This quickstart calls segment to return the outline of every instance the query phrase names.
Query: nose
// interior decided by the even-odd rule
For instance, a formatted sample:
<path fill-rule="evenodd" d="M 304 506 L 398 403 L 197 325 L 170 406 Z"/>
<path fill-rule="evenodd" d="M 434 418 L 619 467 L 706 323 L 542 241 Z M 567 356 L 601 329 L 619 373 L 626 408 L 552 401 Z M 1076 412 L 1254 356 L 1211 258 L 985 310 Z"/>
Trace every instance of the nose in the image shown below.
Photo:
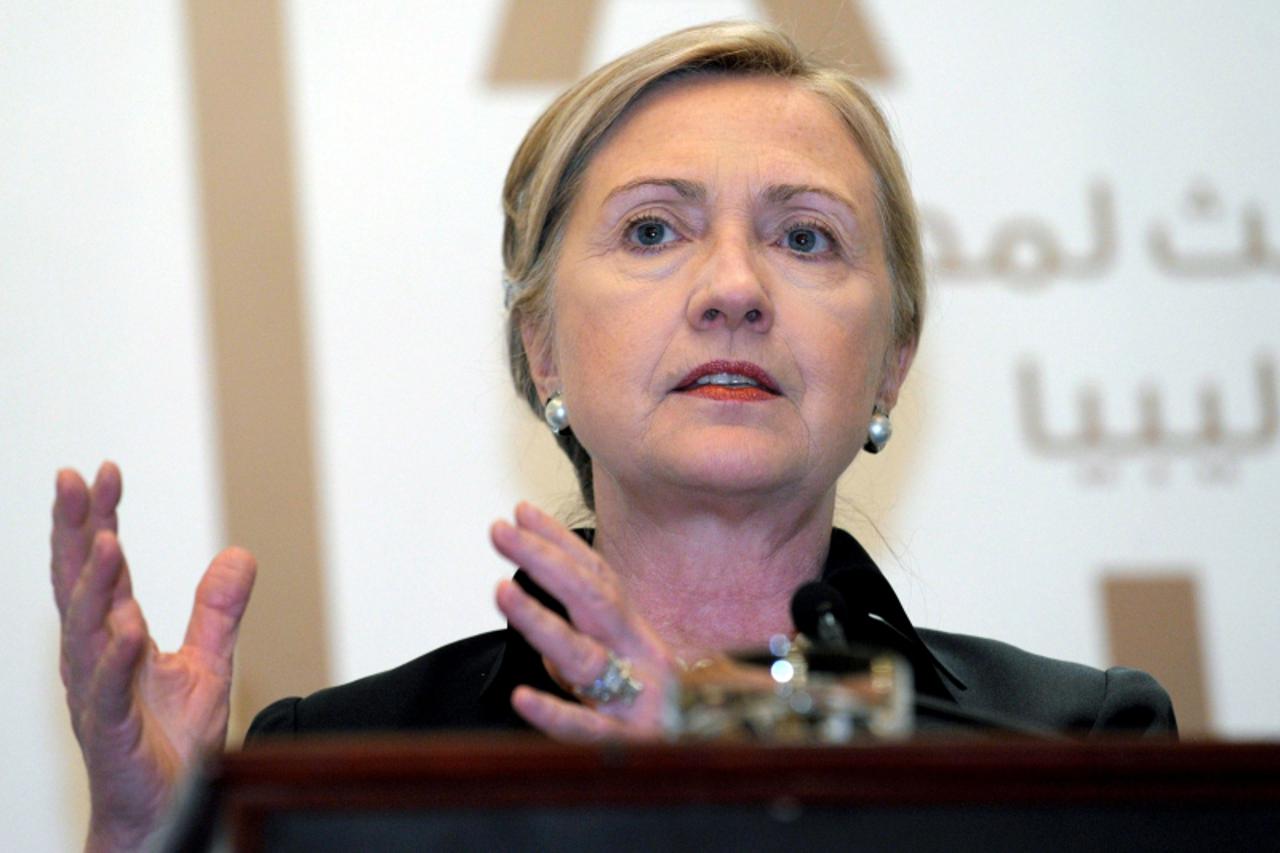
<path fill-rule="evenodd" d="M 771 327 L 774 311 L 765 285 L 763 261 L 756 253 L 750 238 L 734 236 L 715 241 L 698 279 L 698 285 L 689 302 L 688 317 L 690 324 L 698 329 L 712 329 L 722 325 L 732 332 L 742 327 L 755 332 L 766 332 Z"/>

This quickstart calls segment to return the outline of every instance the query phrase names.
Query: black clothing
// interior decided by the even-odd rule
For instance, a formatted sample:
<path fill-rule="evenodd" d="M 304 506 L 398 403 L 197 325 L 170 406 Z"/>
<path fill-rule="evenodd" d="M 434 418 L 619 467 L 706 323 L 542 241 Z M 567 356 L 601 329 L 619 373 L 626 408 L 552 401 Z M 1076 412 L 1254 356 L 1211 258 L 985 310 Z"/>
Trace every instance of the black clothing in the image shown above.
<path fill-rule="evenodd" d="M 1167 693 L 1146 673 L 1118 667 L 1106 671 L 1035 655 L 993 640 L 913 628 L 890 585 L 862 547 L 845 531 L 834 530 L 822 579 L 840 592 L 850 607 L 850 641 L 891 648 L 906 656 L 913 668 L 917 695 L 929 706 L 918 713 L 917 728 L 924 730 L 956 725 L 956 719 L 991 717 L 1043 731 L 1089 733 L 1102 731 L 1157 734 L 1177 732 L 1173 711 Z M 332 732 L 529 728 L 510 706 L 511 691 L 521 684 L 568 698 L 546 672 L 539 654 L 511 627 L 455 642 L 389 671 L 318 692 L 304 699 L 295 697 L 276 701 L 256 716 L 246 739 L 275 734 Z M 565 616 L 564 608 L 520 571 L 515 580 L 550 607 Z"/>

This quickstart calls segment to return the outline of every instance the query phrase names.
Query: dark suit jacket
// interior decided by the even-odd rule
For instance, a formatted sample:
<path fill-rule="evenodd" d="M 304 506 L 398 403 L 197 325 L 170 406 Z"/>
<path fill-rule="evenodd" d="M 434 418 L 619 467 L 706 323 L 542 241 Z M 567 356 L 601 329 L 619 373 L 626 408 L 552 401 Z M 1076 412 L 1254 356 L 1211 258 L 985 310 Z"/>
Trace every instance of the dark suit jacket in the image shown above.
<path fill-rule="evenodd" d="M 895 649 L 911 662 L 922 707 L 917 710 L 917 728 L 924 730 L 954 727 L 1006 727 L 1034 731 L 1080 733 L 1115 732 L 1174 735 L 1177 729 L 1169 697 L 1150 675 L 1127 668 L 1103 670 L 1035 655 L 997 641 L 913 627 L 891 587 L 862 547 L 849 534 L 835 529 L 822 579 L 840 592 L 850 609 L 848 631 L 855 642 Z M 527 729 L 510 705 L 510 693 L 520 683 L 566 697 L 545 671 L 540 656 L 518 633 L 509 627 L 455 642 L 389 671 L 300 698 L 281 699 L 266 708 L 253 720 L 247 739 L 273 734 L 462 729 Z M 521 571 L 516 581 L 564 616 L 564 608 L 537 586 Z"/>

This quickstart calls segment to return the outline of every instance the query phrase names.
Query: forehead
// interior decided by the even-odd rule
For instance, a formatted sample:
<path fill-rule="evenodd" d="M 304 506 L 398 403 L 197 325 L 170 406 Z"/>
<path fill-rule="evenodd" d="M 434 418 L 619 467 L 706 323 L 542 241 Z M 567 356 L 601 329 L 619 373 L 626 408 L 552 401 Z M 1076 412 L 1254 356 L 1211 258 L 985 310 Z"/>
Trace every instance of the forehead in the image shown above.
<path fill-rule="evenodd" d="M 872 171 L 835 108 L 819 95 L 792 82 L 768 77 L 707 75 L 695 76 L 662 86 L 633 105 L 607 135 L 587 168 L 584 196 L 606 194 L 614 187 L 644 177 L 685 178 L 713 183 L 723 180 L 742 179 L 763 185 L 779 183 L 824 185 L 862 202 L 870 197 Z"/>

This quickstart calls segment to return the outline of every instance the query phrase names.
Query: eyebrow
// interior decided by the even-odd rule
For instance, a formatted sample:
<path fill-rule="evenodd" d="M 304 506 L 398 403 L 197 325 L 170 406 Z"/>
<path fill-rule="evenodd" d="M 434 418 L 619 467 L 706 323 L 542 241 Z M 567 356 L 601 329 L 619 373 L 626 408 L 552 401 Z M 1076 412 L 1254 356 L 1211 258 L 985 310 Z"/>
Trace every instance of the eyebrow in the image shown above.
<path fill-rule="evenodd" d="M 605 204 L 618 196 L 646 186 L 665 187 L 672 189 L 682 198 L 689 201 L 701 202 L 706 199 L 706 188 L 701 184 L 693 181 L 671 178 L 641 177 L 614 188 L 605 198 Z M 844 207 L 852 214 L 857 210 L 850 200 L 838 193 L 818 186 L 797 184 L 780 184 L 768 187 L 763 195 L 765 201 L 771 204 L 783 204 L 790 201 L 797 196 L 807 194 L 816 194 Z"/>
<path fill-rule="evenodd" d="M 646 186 L 665 187 L 672 189 L 682 198 L 688 201 L 701 202 L 706 199 L 706 190 L 703 185 L 692 181 L 670 178 L 643 177 L 631 181 L 616 188 L 609 192 L 604 201 L 605 205 L 618 196 Z"/>
<path fill-rule="evenodd" d="M 853 219 L 857 220 L 856 208 L 851 201 L 838 193 L 818 186 L 806 185 L 783 184 L 770 186 L 764 193 L 765 200 L 771 204 L 783 204 L 790 201 L 797 196 L 807 194 L 815 194 L 823 197 L 844 208 Z"/>

